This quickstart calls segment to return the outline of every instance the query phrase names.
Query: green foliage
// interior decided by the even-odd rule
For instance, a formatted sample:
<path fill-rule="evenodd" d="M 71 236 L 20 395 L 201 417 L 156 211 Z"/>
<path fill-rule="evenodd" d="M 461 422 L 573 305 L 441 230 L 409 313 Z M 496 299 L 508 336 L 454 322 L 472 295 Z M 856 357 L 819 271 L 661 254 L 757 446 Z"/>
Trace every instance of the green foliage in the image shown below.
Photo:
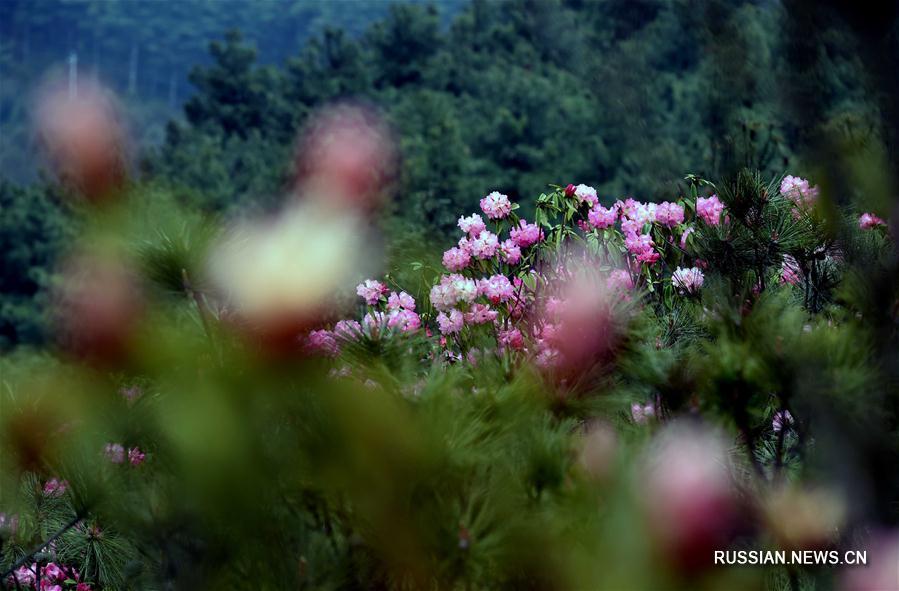
<path fill-rule="evenodd" d="M 60 203 L 60 195 L 50 186 L 26 188 L 19 188 L 5 182 L 0 182 L 0 250 L 3 262 L 0 273 L 0 291 L 4 295 L 0 301 L 0 349 L 19 343 L 41 343 L 47 326 L 44 310 L 52 283 L 52 265 L 74 235 L 74 225 L 70 214 Z"/>

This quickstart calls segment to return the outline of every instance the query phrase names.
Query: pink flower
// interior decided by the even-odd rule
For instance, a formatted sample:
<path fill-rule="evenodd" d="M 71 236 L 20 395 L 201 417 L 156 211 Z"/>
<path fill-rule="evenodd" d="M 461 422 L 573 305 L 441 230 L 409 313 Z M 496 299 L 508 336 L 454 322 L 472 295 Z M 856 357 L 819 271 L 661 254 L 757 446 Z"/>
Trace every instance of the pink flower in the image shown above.
<path fill-rule="evenodd" d="M 390 328 L 397 328 L 403 332 L 415 332 L 421 325 L 420 317 L 413 311 L 405 309 L 395 309 L 388 314 L 387 325 Z"/>
<path fill-rule="evenodd" d="M 334 328 L 334 336 L 340 338 L 347 340 L 356 340 L 362 333 L 362 328 L 359 322 L 351 319 L 349 320 L 342 320 L 337 323 Z"/>
<path fill-rule="evenodd" d="M 68 482 L 65 480 L 58 480 L 57 478 L 53 478 L 45 483 L 43 490 L 43 494 L 48 497 L 60 497 L 65 493 L 68 487 Z"/>
<path fill-rule="evenodd" d="M 379 330 L 385 325 L 385 317 L 383 313 L 376 310 L 372 310 L 366 314 L 363 318 L 362 324 L 365 330 L 367 330 L 370 335 L 377 335 Z"/>
<path fill-rule="evenodd" d="M 715 226 L 719 224 L 721 215 L 724 209 L 724 204 L 718 199 L 717 195 L 713 195 L 708 198 L 698 198 L 696 204 L 696 213 L 707 225 Z"/>
<path fill-rule="evenodd" d="M 339 345 L 335 338 L 333 333 L 327 330 L 314 330 L 309 333 L 306 340 L 306 350 L 310 353 L 334 357 L 338 355 L 340 351 Z"/>
<path fill-rule="evenodd" d="M 440 332 L 444 335 L 458 333 L 462 330 L 464 323 L 463 313 L 456 309 L 451 309 L 448 313 L 442 312 L 439 313 L 436 319 Z"/>
<path fill-rule="evenodd" d="M 76 587 L 76 591 L 92 591 L 90 584 L 82 582 L 78 583 Z"/>
<path fill-rule="evenodd" d="M 799 207 L 808 207 L 814 204 L 817 199 L 819 191 L 817 187 L 810 186 L 809 181 L 798 177 L 787 175 L 783 180 L 780 187 L 780 191 L 783 196 L 792 201 Z"/>
<path fill-rule="evenodd" d="M 656 262 L 660 259 L 660 254 L 654 250 L 654 244 L 652 238 L 649 234 L 628 234 L 625 239 L 625 245 L 628 251 L 636 257 L 637 262 L 652 264 Z"/>
<path fill-rule="evenodd" d="M 592 207 L 598 204 L 598 198 L 596 190 L 592 187 L 580 183 L 575 189 L 574 193 L 580 204 L 587 203 Z"/>
<path fill-rule="evenodd" d="M 634 289 L 634 282 L 629 272 L 622 269 L 614 269 L 609 275 L 606 282 L 607 288 L 611 291 L 624 291 Z"/>
<path fill-rule="evenodd" d="M 656 207 L 655 214 L 655 221 L 663 226 L 672 227 L 676 226 L 684 221 L 684 208 L 676 203 L 668 202 L 663 202 Z"/>
<path fill-rule="evenodd" d="M 472 237 L 476 236 L 486 229 L 486 225 L 480 215 L 475 213 L 468 217 L 460 217 L 458 221 L 458 225 L 461 230 Z"/>
<path fill-rule="evenodd" d="M 632 235 L 636 235 L 641 234 L 644 226 L 642 222 L 628 218 L 622 218 L 621 222 L 621 226 L 622 232 L 626 237 Z"/>
<path fill-rule="evenodd" d="M 406 292 L 404 290 L 398 294 L 396 292 L 392 292 L 388 298 L 387 308 L 391 310 L 396 310 L 401 308 L 407 310 L 415 310 L 416 306 L 414 298 Z"/>
<path fill-rule="evenodd" d="M 508 278 L 504 275 L 495 275 L 487 279 L 479 279 L 478 286 L 479 293 L 485 296 L 494 304 L 498 304 L 509 300 L 514 294 L 514 289 Z"/>
<path fill-rule="evenodd" d="M 687 269 L 679 267 L 674 272 L 672 276 L 672 284 L 683 293 L 696 294 L 702 286 L 704 281 L 704 276 L 701 270 L 695 266 Z"/>
<path fill-rule="evenodd" d="M 790 427 L 793 423 L 793 418 L 791 414 L 788 410 L 782 410 L 775 413 L 772 419 L 772 429 L 775 433 L 779 433 L 785 427 Z"/>
<path fill-rule="evenodd" d="M 56 564 L 51 562 L 46 565 L 42 570 L 42 576 L 50 580 L 59 582 L 64 581 L 67 577 L 64 571 Z"/>
<path fill-rule="evenodd" d="M 478 303 L 474 303 L 469 312 L 464 315 L 464 319 L 465 323 L 474 325 L 492 322 L 497 318 L 498 312 L 492 309 L 487 305 Z"/>
<path fill-rule="evenodd" d="M 618 209 L 617 205 L 607 209 L 598 204 L 592 208 L 588 214 L 588 221 L 594 228 L 603 229 L 613 226 L 617 220 L 618 216 Z"/>
<path fill-rule="evenodd" d="M 500 254 L 505 262 L 511 265 L 515 265 L 519 263 L 521 258 L 521 249 L 513 240 L 509 239 L 500 244 Z"/>
<path fill-rule="evenodd" d="M 559 297 L 551 296 L 546 301 L 544 306 L 547 317 L 555 319 L 559 318 L 564 309 L 564 303 Z"/>
<path fill-rule="evenodd" d="M 111 463 L 118 464 L 124 463 L 125 458 L 125 451 L 123 446 L 117 443 L 108 443 L 104 449 L 104 454 Z"/>
<path fill-rule="evenodd" d="M 573 197 L 575 194 L 577 189 L 575 185 L 569 183 L 565 189 L 565 195 L 568 197 Z"/>
<path fill-rule="evenodd" d="M 495 191 L 480 200 L 480 204 L 481 208 L 488 218 L 493 219 L 498 219 L 505 218 L 511 212 L 512 206 L 508 196 Z"/>
<path fill-rule="evenodd" d="M 656 215 L 656 211 L 658 207 L 655 203 L 647 203 L 635 202 L 627 217 L 639 223 L 641 226 L 655 221 Z"/>
<path fill-rule="evenodd" d="M 802 272 L 795 258 L 789 255 L 785 255 L 782 262 L 781 279 L 782 284 L 796 285 L 802 280 Z"/>
<path fill-rule="evenodd" d="M 645 424 L 656 416 L 656 409 L 653 403 L 642 405 L 638 403 L 633 403 L 631 407 L 631 415 L 634 422 L 640 424 Z"/>
<path fill-rule="evenodd" d="M 477 283 L 474 280 L 458 274 L 451 274 L 441 278 L 440 283 L 434 286 L 430 292 L 430 300 L 432 305 L 439 311 L 447 311 L 455 306 L 458 302 L 470 303 L 477 297 L 478 293 Z"/>
<path fill-rule="evenodd" d="M 480 233 L 477 237 L 469 241 L 469 248 L 472 256 L 481 259 L 488 259 L 494 256 L 499 246 L 498 237 L 492 232 L 485 230 Z"/>
<path fill-rule="evenodd" d="M 651 540 L 670 563 L 684 573 L 695 573 L 712 562 L 709 557 L 715 549 L 727 547 L 737 527 L 740 514 L 739 496 L 734 486 L 727 444 L 716 433 L 702 430 L 694 425 L 685 423 L 669 425 L 656 440 L 650 450 L 639 486 L 642 504 L 645 508 Z"/>
<path fill-rule="evenodd" d="M 615 206 L 618 210 L 621 217 L 634 219 L 636 217 L 636 213 L 642 205 L 641 203 L 632 198 L 628 197 L 625 201 L 616 201 Z"/>
<path fill-rule="evenodd" d="M 8 582 L 14 590 L 17 581 L 20 586 L 27 588 L 32 588 L 36 581 L 36 568 L 33 563 L 31 567 L 24 565 L 15 570 L 8 580 Z"/>
<path fill-rule="evenodd" d="M 132 466 L 138 466 L 145 461 L 146 454 L 141 451 L 138 447 L 134 447 L 129 449 L 128 454 L 128 459 Z"/>
<path fill-rule="evenodd" d="M 524 339 L 522 334 L 518 328 L 511 328 L 510 329 L 498 331 L 498 340 L 501 346 L 516 350 L 522 350 L 524 347 Z"/>
<path fill-rule="evenodd" d="M 510 230 L 510 239 L 521 248 L 526 248 L 542 240 L 543 236 L 542 230 L 535 223 L 531 224 L 527 223 L 523 218 L 519 223 L 519 227 L 515 227 Z"/>
<path fill-rule="evenodd" d="M 860 229 L 865 230 L 869 230 L 874 228 L 878 226 L 885 226 L 886 222 L 882 219 L 875 215 L 870 213 L 863 213 L 859 219 L 859 225 Z"/>
<path fill-rule="evenodd" d="M 444 252 L 443 257 L 443 265 L 450 271 L 454 272 L 459 271 L 467 267 L 470 262 L 471 258 L 470 252 L 466 249 L 462 248 L 454 247 Z"/>
<path fill-rule="evenodd" d="M 369 279 L 358 285 L 356 289 L 356 293 L 360 297 L 369 305 L 373 305 L 377 304 L 381 297 L 387 293 L 388 289 L 384 284 L 378 281 Z"/>

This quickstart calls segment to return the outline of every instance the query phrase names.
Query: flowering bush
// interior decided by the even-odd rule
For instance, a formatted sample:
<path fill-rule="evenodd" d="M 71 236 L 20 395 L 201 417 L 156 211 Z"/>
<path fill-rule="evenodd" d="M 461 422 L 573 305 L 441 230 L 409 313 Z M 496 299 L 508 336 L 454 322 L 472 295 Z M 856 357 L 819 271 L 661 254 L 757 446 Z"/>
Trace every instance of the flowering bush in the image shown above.
<path fill-rule="evenodd" d="M 896 297 L 891 230 L 882 218 L 823 207 L 828 195 L 795 176 L 768 182 L 746 171 L 719 183 L 687 176 L 684 194 L 661 204 L 605 196 L 586 185 L 553 186 L 529 209 L 496 191 L 481 199 L 481 212 L 459 217 L 459 231 L 428 264 L 417 260 L 356 284 L 353 315 L 321 295 L 349 275 L 345 259 L 336 271 L 315 261 L 311 278 L 284 252 L 252 270 L 254 257 L 280 244 L 261 226 L 228 243 L 210 239 L 208 259 L 221 264 L 219 247 L 261 284 L 241 284 L 234 268 L 212 264 L 209 288 L 181 252 L 141 239 L 136 259 L 158 287 L 173 276 L 183 299 L 146 288 L 142 311 L 110 366 L 78 359 L 11 364 L 3 406 L 0 486 L 0 556 L 6 588 L 112 589 L 133 587 L 316 588 L 717 588 L 764 587 L 767 580 L 800 572 L 804 587 L 835 578 L 807 568 L 773 567 L 747 572 L 712 563 L 715 551 L 755 546 L 780 550 L 843 549 L 869 539 L 880 562 L 869 570 L 840 573 L 839 581 L 892 581 L 896 531 L 868 538 L 875 527 L 888 527 L 897 490 L 888 471 L 866 463 L 878 453 L 892 466 L 897 425 L 885 409 L 895 405 Z M 342 228 L 341 254 L 363 244 L 358 213 L 349 227 L 324 205 L 285 213 L 300 220 L 299 232 L 284 220 L 270 225 L 295 245 Z"/>

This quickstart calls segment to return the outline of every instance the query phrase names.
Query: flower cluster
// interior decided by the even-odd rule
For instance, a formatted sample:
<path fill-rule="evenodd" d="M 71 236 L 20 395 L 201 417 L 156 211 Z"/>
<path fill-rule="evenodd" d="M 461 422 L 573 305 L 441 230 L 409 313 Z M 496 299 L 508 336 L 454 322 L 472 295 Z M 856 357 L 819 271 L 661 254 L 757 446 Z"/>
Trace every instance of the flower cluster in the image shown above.
<path fill-rule="evenodd" d="M 811 186 L 808 180 L 790 175 L 787 175 L 782 181 L 780 187 L 780 191 L 782 195 L 791 201 L 799 208 L 808 208 L 813 206 L 816 202 L 818 197 L 819 191 L 816 186 Z"/>
<path fill-rule="evenodd" d="M 724 204 L 718 198 L 716 194 L 706 198 L 699 197 L 696 202 L 696 210 L 697 216 L 703 220 L 707 224 L 711 226 L 715 226 L 719 224 L 721 219 L 721 215 L 724 210 Z"/>
<path fill-rule="evenodd" d="M 501 219 L 508 216 L 512 209 L 512 204 L 508 197 L 504 194 L 494 191 L 481 199 L 480 204 L 482 211 L 491 219 Z"/>
<path fill-rule="evenodd" d="M 695 267 L 689 268 L 684 268 L 678 267 L 672 275 L 672 283 L 676 288 L 684 293 L 693 294 L 697 293 L 702 286 L 704 281 L 704 274 L 700 269 Z"/>
<path fill-rule="evenodd" d="M 89 583 L 80 581 L 80 574 L 76 568 L 63 565 L 56 562 L 50 562 L 42 566 L 37 563 L 27 564 L 15 569 L 9 576 L 6 583 L 9 588 L 16 589 L 37 589 L 41 591 L 63 591 L 63 589 L 75 589 L 75 591 L 91 591 L 92 587 Z"/>
<path fill-rule="evenodd" d="M 886 221 L 871 213 L 863 213 L 859 219 L 859 228 L 863 230 L 869 230 L 881 226 L 886 226 Z"/>
<path fill-rule="evenodd" d="M 342 319 L 330 329 L 312 330 L 306 337 L 307 351 L 336 358 L 346 343 L 364 338 L 375 339 L 423 331 L 432 347 L 432 354 L 453 362 L 488 355 L 522 354 L 540 368 L 558 368 L 588 352 L 599 358 L 611 345 L 616 315 L 610 302 L 621 301 L 638 303 L 669 286 L 678 297 L 696 297 L 704 286 L 708 264 L 691 252 L 695 243 L 688 237 L 709 227 L 728 226 L 732 223 L 725 204 L 715 194 L 705 197 L 693 194 L 694 200 L 647 203 L 630 198 L 602 203 L 594 187 L 571 184 L 539 199 L 537 223 L 518 217 L 517 207 L 507 196 L 495 191 L 480 200 L 481 212 L 458 217 L 458 227 L 462 234 L 457 243 L 442 254 L 444 270 L 428 292 L 428 307 L 420 308 L 410 293 L 390 290 L 379 280 L 368 279 L 356 287 L 366 307 L 360 320 Z M 818 190 L 799 177 L 786 177 L 781 186 L 782 195 L 803 208 L 814 202 Z M 801 282 L 804 272 L 792 256 L 783 257 L 780 282 L 791 285 Z M 632 409 L 635 422 L 643 422 L 657 411 L 652 404 Z M 885 223 L 872 214 L 863 214 L 858 225 L 866 230 Z M 571 236 L 577 236 L 593 250 L 572 256 Z M 585 270 L 593 273 L 593 280 L 575 279 Z"/>
<path fill-rule="evenodd" d="M 65 480 L 60 480 L 56 478 L 52 478 L 46 482 L 43 488 L 43 494 L 47 497 L 60 497 L 64 495 L 68 488 L 68 482 Z"/>
<path fill-rule="evenodd" d="M 108 443 L 104 448 L 104 455 L 112 464 L 123 464 L 126 459 L 126 451 L 125 447 L 117 443 Z M 130 464 L 135 467 L 140 465 L 146 460 L 146 454 L 137 447 L 132 447 L 127 450 L 127 459 Z"/>

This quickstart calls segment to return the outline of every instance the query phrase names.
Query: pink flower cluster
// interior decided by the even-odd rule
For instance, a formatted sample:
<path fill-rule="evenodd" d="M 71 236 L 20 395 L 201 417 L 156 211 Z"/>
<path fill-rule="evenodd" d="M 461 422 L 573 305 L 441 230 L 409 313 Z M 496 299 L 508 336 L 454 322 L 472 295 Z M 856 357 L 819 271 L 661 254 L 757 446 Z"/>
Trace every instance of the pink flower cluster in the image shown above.
<path fill-rule="evenodd" d="M 80 574 L 76 568 L 58 564 L 53 561 L 44 565 L 33 564 L 20 566 L 10 574 L 6 582 L 7 587 L 13 589 L 39 589 L 39 591 L 62 591 L 67 581 L 75 581 L 75 591 L 91 591 L 91 584 L 80 581 Z M 40 573 L 40 580 L 38 585 L 38 573 Z"/>
<path fill-rule="evenodd" d="M 494 191 L 489 194 L 480 200 L 480 206 L 483 212 L 491 219 L 501 219 L 506 217 L 511 213 L 512 205 L 508 197 L 504 194 Z"/>
<path fill-rule="evenodd" d="M 378 281 L 369 279 L 359 284 L 356 289 L 356 293 L 360 297 L 369 305 L 375 305 L 388 292 L 388 288 L 382 283 Z"/>
<path fill-rule="evenodd" d="M 108 443 L 104 449 L 104 455 L 111 463 L 118 464 L 124 463 L 126 458 L 126 450 L 121 444 L 115 443 Z M 133 447 L 127 450 L 127 458 L 130 464 L 135 467 L 141 465 L 145 460 L 146 454 L 137 447 Z"/>
<path fill-rule="evenodd" d="M 711 226 L 715 226 L 719 224 L 721 219 L 721 215 L 724 210 L 724 204 L 718 199 L 717 195 L 713 195 L 707 198 L 698 197 L 696 203 L 696 213 L 705 223 Z"/>
<path fill-rule="evenodd" d="M 655 221 L 661 225 L 672 228 L 684 222 L 684 207 L 675 203 L 669 202 L 665 202 L 656 206 L 655 215 Z"/>
<path fill-rule="evenodd" d="M 598 198 L 596 190 L 592 187 L 583 184 L 579 184 L 574 189 L 574 195 L 581 204 L 587 204 L 592 207 L 598 204 Z"/>
<path fill-rule="evenodd" d="M 802 278 L 802 272 L 800 267 L 795 258 L 789 255 L 785 255 L 782 262 L 781 271 L 781 283 L 785 284 L 794 285 L 798 284 Z"/>
<path fill-rule="evenodd" d="M 656 407 L 654 403 L 650 403 L 643 405 L 634 402 L 631 407 L 631 416 L 633 421 L 638 424 L 644 424 L 655 418 L 657 414 L 656 411 Z"/>
<path fill-rule="evenodd" d="M 879 226 L 886 226 L 886 221 L 871 213 L 862 213 L 859 219 L 859 228 L 863 230 L 869 230 Z"/>
<path fill-rule="evenodd" d="M 691 294 L 696 294 L 702 286 L 704 281 L 704 274 L 698 267 L 684 268 L 678 267 L 674 272 L 672 276 L 672 283 L 680 292 Z"/>
<path fill-rule="evenodd" d="M 817 200 L 819 192 L 818 188 L 810 185 L 808 180 L 790 175 L 787 175 L 782 181 L 780 187 L 780 191 L 782 195 L 791 201 L 799 208 L 807 208 L 813 206 Z"/>
<path fill-rule="evenodd" d="M 47 497 L 59 497 L 63 496 L 68 488 L 68 482 L 65 480 L 60 480 L 56 478 L 52 478 L 46 482 L 43 488 L 43 494 Z"/>
<path fill-rule="evenodd" d="M 421 328 L 421 318 L 416 312 L 416 303 L 414 297 L 404 291 L 392 292 L 381 282 L 369 279 L 365 281 L 357 287 L 357 294 L 371 307 L 363 317 L 361 323 L 352 319 L 339 320 L 332 330 L 323 329 L 313 330 L 306 335 L 305 349 L 308 353 L 331 357 L 337 357 L 340 353 L 343 344 L 355 341 L 363 337 L 379 338 L 384 330 L 402 333 L 413 333 Z"/>

